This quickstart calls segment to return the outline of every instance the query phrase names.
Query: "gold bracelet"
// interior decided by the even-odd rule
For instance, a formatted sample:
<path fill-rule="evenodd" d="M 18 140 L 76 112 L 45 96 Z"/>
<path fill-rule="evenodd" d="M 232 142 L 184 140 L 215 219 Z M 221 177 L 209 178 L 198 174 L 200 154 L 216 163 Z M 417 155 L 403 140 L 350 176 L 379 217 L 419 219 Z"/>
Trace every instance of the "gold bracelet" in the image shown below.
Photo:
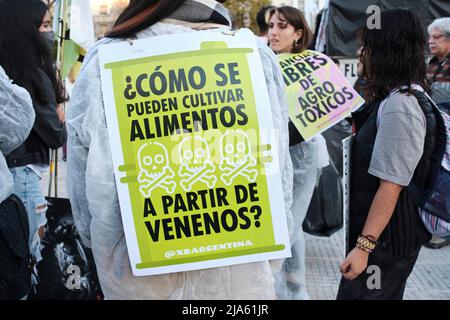
<path fill-rule="evenodd" d="M 370 241 L 374 243 L 375 243 L 376 246 L 378 242 L 377 241 L 372 235 L 360 235 L 362 236 L 369 240 Z"/>
<path fill-rule="evenodd" d="M 374 250 L 377 244 L 378 243 L 374 241 L 363 235 L 360 235 L 357 240 L 356 246 L 360 249 L 370 253 Z"/>
<path fill-rule="evenodd" d="M 360 245 L 360 244 L 357 243 L 356 246 L 358 248 L 361 250 L 366 251 L 364 252 L 370 253 L 373 251 L 365 247 Z"/>

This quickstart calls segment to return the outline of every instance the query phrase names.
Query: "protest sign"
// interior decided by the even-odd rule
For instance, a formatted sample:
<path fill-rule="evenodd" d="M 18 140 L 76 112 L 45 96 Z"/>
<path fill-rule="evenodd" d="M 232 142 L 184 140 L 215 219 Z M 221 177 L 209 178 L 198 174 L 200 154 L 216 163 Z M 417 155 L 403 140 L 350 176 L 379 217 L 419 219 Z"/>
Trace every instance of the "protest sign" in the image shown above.
<path fill-rule="evenodd" d="M 286 87 L 286 92 L 289 108 L 289 117 L 305 140 L 308 140 L 317 134 L 319 134 L 348 116 L 354 111 L 363 105 L 364 101 L 353 88 L 331 59 L 322 53 L 308 50 L 297 54 L 282 54 L 278 55 L 278 61 L 281 68 Z"/>
<path fill-rule="evenodd" d="M 255 38 L 249 31 L 241 31 L 232 35 L 219 32 L 197 32 L 157 37 L 102 46 L 99 51 L 105 110 L 116 178 L 116 182 L 131 265 L 135 275 L 150 275 L 207 268 L 286 257 L 290 255 L 281 178 L 278 170 L 277 137 L 274 131 L 267 87 Z"/>

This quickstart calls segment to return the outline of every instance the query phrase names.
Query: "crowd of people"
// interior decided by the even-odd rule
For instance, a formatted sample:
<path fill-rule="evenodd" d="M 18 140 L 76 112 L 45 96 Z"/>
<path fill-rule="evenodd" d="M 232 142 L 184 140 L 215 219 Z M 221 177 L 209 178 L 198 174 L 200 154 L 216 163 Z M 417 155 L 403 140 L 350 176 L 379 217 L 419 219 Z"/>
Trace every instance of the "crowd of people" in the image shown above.
<path fill-rule="evenodd" d="M 209 1 L 183 0 L 134 0 L 126 7 L 108 33 L 88 51 L 73 90 L 66 116 L 61 105 L 66 99 L 51 53 L 53 43 L 49 10 L 41 0 L 0 1 L 0 213 L 19 209 L 10 205 L 14 193 L 22 201 L 28 216 L 28 250 L 36 263 L 41 259 L 41 240 L 45 231 L 47 203 L 41 189 L 41 175 L 49 167 L 49 150 L 67 145 L 68 192 L 78 233 L 86 246 L 92 249 L 102 291 L 107 299 L 308 299 L 305 258 L 305 239 L 302 226 L 322 169 L 330 163 L 326 141 L 321 133 L 305 141 L 289 118 L 283 78 L 275 55 L 287 53 L 302 53 L 313 45 L 313 33 L 300 9 L 288 6 L 262 8 L 257 17 L 261 33 L 257 41 L 269 95 L 274 129 L 278 130 L 278 154 L 292 256 L 281 261 L 264 261 L 214 268 L 141 277 L 134 276 L 130 264 L 114 174 L 99 65 L 99 47 L 132 38 L 139 39 L 182 33 L 229 30 L 232 23 L 227 9 L 221 4 L 227 0 Z M 351 116 L 355 137 L 352 153 L 349 240 L 350 248 L 346 258 L 340 265 L 342 276 L 337 299 L 402 299 L 406 284 L 423 244 L 434 249 L 450 245 L 450 238 L 432 238 L 417 214 L 417 206 L 407 188 L 411 182 L 420 187 L 426 187 L 436 143 L 437 121 L 430 95 L 436 103 L 450 102 L 450 18 L 438 18 L 428 28 L 428 45 L 433 58 L 426 65 L 427 39 L 421 20 L 410 9 L 394 9 L 381 12 L 381 29 L 362 28 L 358 91 L 365 98 L 366 104 Z M 32 282 L 31 272 L 26 272 L 30 286 L 16 284 L 6 273 L 6 256 L 0 252 L 0 298 L 26 299 Z M 368 290 L 365 270 L 371 264 L 380 265 L 382 290 Z"/>

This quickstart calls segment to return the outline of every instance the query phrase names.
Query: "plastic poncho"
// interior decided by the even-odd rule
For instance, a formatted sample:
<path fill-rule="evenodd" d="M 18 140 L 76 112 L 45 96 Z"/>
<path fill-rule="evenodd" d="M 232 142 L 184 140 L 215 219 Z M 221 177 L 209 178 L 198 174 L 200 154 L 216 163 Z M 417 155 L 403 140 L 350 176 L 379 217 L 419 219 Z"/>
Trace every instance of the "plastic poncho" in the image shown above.
<path fill-rule="evenodd" d="M 35 118 L 35 114 L 29 93 L 25 89 L 13 84 L 6 75 L 3 69 L 0 66 L 0 202 L 6 199 L 12 192 L 14 187 L 13 179 L 6 163 L 5 156 L 23 143 L 28 136 L 32 128 Z"/>
<path fill-rule="evenodd" d="M 68 138 L 68 191 L 77 228 L 83 241 L 92 248 L 102 289 L 106 299 L 275 299 L 274 282 L 275 265 L 279 266 L 278 259 L 274 264 L 267 261 L 185 272 L 143 277 L 133 277 L 128 256 L 115 182 L 113 166 L 103 103 L 98 56 L 98 46 L 121 40 L 104 38 L 92 48 L 85 59 L 83 68 L 75 85 L 71 102 L 67 112 Z M 270 98 L 274 127 L 279 130 L 279 153 L 281 173 L 289 227 L 293 224 L 290 209 L 292 198 L 292 167 L 288 147 L 288 117 L 287 104 L 283 88 L 284 84 L 273 53 L 268 47 L 258 43 Z M 158 23 L 136 34 L 137 39 L 176 33 L 197 32 L 186 27 L 163 23 Z"/>

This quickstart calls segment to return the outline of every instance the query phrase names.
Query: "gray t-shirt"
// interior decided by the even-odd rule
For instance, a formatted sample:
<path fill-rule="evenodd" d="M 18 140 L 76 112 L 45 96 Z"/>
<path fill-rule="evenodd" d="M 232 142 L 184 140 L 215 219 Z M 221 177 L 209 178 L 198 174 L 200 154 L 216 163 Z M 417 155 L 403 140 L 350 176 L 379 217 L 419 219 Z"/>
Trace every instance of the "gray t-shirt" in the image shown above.
<path fill-rule="evenodd" d="M 422 155 L 426 132 L 426 119 L 416 98 L 412 95 L 395 92 L 389 96 L 383 108 L 379 114 L 379 125 L 374 148 L 368 173 L 379 178 L 402 186 L 407 186 L 411 180 L 417 165 Z"/>

